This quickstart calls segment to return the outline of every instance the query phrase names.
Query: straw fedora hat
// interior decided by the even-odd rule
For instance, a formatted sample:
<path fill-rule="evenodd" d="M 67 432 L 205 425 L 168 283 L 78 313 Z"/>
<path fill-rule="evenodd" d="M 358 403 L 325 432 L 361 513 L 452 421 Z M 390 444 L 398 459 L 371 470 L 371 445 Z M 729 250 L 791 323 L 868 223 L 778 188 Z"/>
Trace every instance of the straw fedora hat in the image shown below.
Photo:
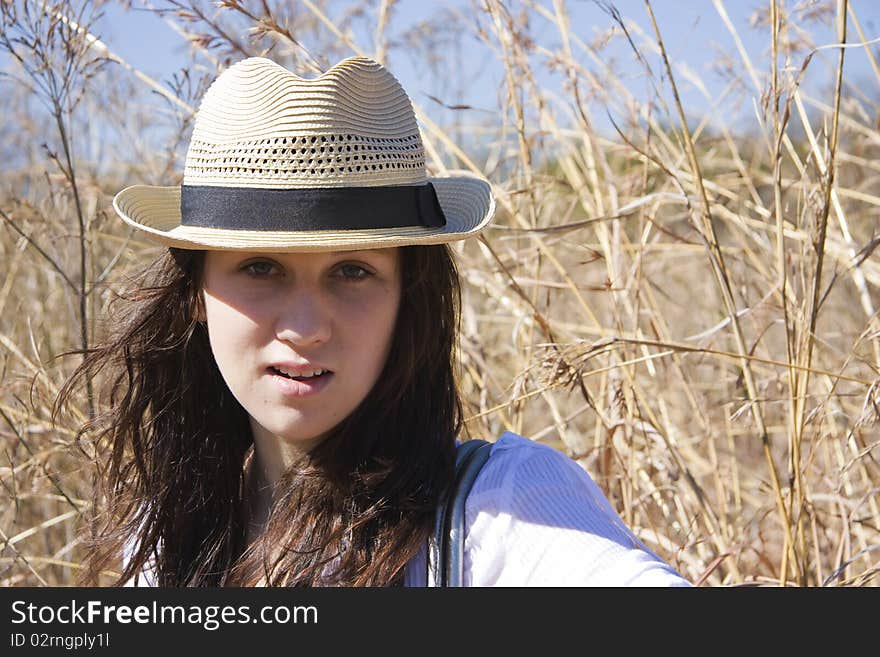
<path fill-rule="evenodd" d="M 446 177 L 426 177 L 424 151 L 411 103 L 398 81 L 381 64 L 366 58 L 348 58 L 315 79 L 304 79 L 266 58 L 249 58 L 232 65 L 213 82 L 200 103 L 187 155 L 181 187 L 134 185 L 117 193 L 112 204 L 122 219 L 154 241 L 177 248 L 282 251 L 316 251 L 360 249 L 449 242 L 475 235 L 489 223 L 496 206 L 487 181 L 462 171 Z"/>

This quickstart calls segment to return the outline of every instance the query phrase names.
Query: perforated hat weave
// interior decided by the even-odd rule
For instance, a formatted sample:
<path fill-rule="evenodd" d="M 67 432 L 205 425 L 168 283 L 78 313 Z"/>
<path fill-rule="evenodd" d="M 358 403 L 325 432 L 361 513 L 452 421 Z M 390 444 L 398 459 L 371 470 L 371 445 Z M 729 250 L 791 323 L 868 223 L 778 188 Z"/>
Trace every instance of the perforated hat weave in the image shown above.
<path fill-rule="evenodd" d="M 186 159 L 181 187 L 131 186 L 116 194 L 113 205 L 122 219 L 159 243 L 182 248 L 293 251 L 339 250 L 453 241 L 474 235 L 488 224 L 496 207 L 487 181 L 458 170 L 447 177 L 426 177 L 424 150 L 411 103 L 398 81 L 379 63 L 365 58 L 347 58 L 316 79 L 304 79 L 265 58 L 248 58 L 230 67 L 215 80 L 200 103 Z"/>

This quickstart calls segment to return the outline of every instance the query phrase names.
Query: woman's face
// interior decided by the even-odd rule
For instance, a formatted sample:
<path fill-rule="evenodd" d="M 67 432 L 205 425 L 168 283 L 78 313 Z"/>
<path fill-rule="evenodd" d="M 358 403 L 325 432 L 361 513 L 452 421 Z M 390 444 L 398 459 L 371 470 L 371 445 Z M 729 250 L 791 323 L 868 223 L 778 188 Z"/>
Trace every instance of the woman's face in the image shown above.
<path fill-rule="evenodd" d="M 319 443 L 326 433 L 352 412 L 367 395 L 380 375 L 388 355 L 401 296 L 400 268 L 398 248 L 328 253 L 267 253 L 212 251 L 206 252 L 203 283 L 204 308 L 213 356 L 229 389 L 250 416 L 255 433 L 269 433 L 306 451 Z"/>

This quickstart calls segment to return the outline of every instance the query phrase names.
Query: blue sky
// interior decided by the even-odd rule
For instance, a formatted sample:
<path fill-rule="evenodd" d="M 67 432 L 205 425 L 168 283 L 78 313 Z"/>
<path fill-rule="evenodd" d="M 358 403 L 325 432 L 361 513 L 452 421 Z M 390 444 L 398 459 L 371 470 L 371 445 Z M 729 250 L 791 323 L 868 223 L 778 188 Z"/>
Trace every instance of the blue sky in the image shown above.
<path fill-rule="evenodd" d="M 388 64 L 415 102 L 427 108 L 435 120 L 485 121 L 491 114 L 472 112 L 449 113 L 438 107 L 430 97 L 440 97 L 445 104 L 462 104 L 497 112 L 505 71 L 488 49 L 472 39 L 462 36 L 460 48 L 447 56 L 460 65 L 460 74 L 452 81 L 428 76 L 420 54 L 403 48 L 391 49 Z M 730 72 L 718 71 L 717 62 L 720 54 L 727 53 L 738 63 L 734 41 L 711 0 L 653 0 L 652 5 L 672 61 L 686 64 L 704 82 L 712 98 L 720 96 L 730 80 Z M 92 29 L 111 49 L 134 67 L 164 84 L 178 71 L 191 64 L 188 43 L 155 13 L 143 10 L 145 0 L 130 0 L 132 9 L 126 12 L 114 1 L 104 6 L 104 16 Z M 647 34 L 653 34 L 643 0 L 566 0 L 573 34 L 589 43 L 615 25 L 606 6 L 610 4 Z M 746 49 L 762 73 L 769 69 L 769 34 L 767 28 L 750 26 L 749 19 L 758 9 L 769 6 L 769 0 L 723 0 L 723 4 Z M 413 25 L 452 7 L 477 22 L 478 16 L 470 0 L 398 0 L 387 32 L 396 36 Z M 624 38 L 618 36 L 602 52 L 607 61 L 613 62 L 618 77 L 626 82 L 628 90 L 642 100 L 652 93 L 650 84 Z M 876 103 L 880 86 L 863 47 L 846 50 L 846 80 L 863 96 Z M 724 102 L 710 113 L 715 120 L 748 130 L 755 127 L 753 103 L 758 97 L 751 88 L 738 104 Z M 837 50 L 825 50 L 814 57 L 803 87 L 818 97 L 829 91 Z M 880 3 L 875 0 L 850 0 L 868 39 L 880 37 Z M 677 73 L 686 110 L 697 119 L 708 113 L 713 104 Z M 555 28 L 549 22 L 537 17 L 532 24 L 535 41 L 552 48 L 557 39 Z M 832 25 L 816 21 L 807 25 L 810 38 L 819 45 L 836 41 Z M 620 118 L 602 102 L 592 102 L 589 111 L 599 128 L 610 129 L 609 115 Z M 540 84 L 547 89 L 558 87 L 560 79 L 539 65 Z M 815 0 L 779 0 L 790 9 L 814 6 Z M 353 4 L 336 0 L 330 2 L 330 14 L 346 11 Z M 656 75 L 663 68 L 657 56 L 648 60 Z M 519 0 L 506 3 L 514 12 L 526 5 Z M 856 30 L 850 22 L 848 41 L 857 40 Z M 369 51 L 369 35 L 358 35 L 361 43 Z M 633 33 L 636 43 L 642 46 L 637 28 Z M 542 5 L 551 9 L 552 0 L 540 0 Z M 873 50 L 880 55 L 880 44 L 873 44 Z M 734 72 L 744 74 L 741 64 Z"/>
<path fill-rule="evenodd" d="M 720 94 L 727 82 L 725 74 L 716 71 L 713 63 L 720 52 L 729 52 L 735 57 L 734 41 L 710 0 L 655 0 L 652 4 L 665 42 L 674 61 L 684 62 L 703 80 L 712 95 Z M 118 54 L 144 73 L 162 82 L 188 63 L 187 46 L 184 40 L 154 14 L 136 9 L 143 6 L 141 0 L 132 0 L 133 11 L 125 12 L 113 5 L 108 6 L 95 32 Z M 485 50 L 474 46 L 474 50 L 458 54 L 466 70 L 462 71 L 467 84 L 459 84 L 456 91 L 442 98 L 447 104 L 464 103 L 479 107 L 494 107 L 503 72 Z M 755 10 L 770 4 L 760 0 L 727 0 L 724 5 L 747 50 L 763 70 L 768 66 L 769 35 L 766 28 L 750 27 L 748 20 Z M 403 51 L 391 51 L 389 66 L 416 102 L 431 105 L 428 95 L 438 95 L 436 82 L 425 78 L 423 69 Z M 568 0 L 572 31 L 585 41 L 591 41 L 614 24 L 606 8 L 591 0 Z M 402 0 L 396 4 L 389 30 L 392 35 L 448 6 L 473 14 L 472 5 L 465 0 L 426 2 L 422 0 Z M 631 81 L 630 90 L 638 96 L 648 94 L 649 88 L 641 69 L 623 39 L 618 39 L 606 51 L 624 78 Z M 872 98 L 876 98 L 878 85 L 864 50 L 852 48 L 846 52 L 847 78 Z M 832 79 L 829 70 L 836 56 L 836 50 L 828 50 L 815 57 L 805 83 L 807 90 L 820 95 Z M 880 3 L 872 0 L 853 0 L 852 4 L 868 39 L 880 37 Z M 643 0 L 618 0 L 612 3 L 624 17 L 635 22 L 647 33 L 652 33 Z M 679 83 L 684 93 L 685 106 L 696 117 L 711 105 L 682 78 Z M 835 41 L 833 26 L 817 22 L 809 25 L 810 35 L 818 45 Z M 539 43 L 543 34 L 552 40 L 555 36 L 553 26 L 536 21 L 534 25 Z M 753 112 L 749 102 L 734 110 L 738 121 L 748 123 Z M 343 11 L 347 3 L 337 2 L 330 5 L 335 11 Z M 855 30 L 850 23 L 848 41 L 858 39 Z M 593 113 L 603 119 L 604 108 L 594 106 Z M 793 7 L 811 4 L 789 0 L 785 5 Z M 652 63 L 658 73 L 661 64 L 657 60 Z M 552 76 L 547 72 L 547 83 L 552 85 Z M 875 52 L 880 52 L 880 45 L 873 45 Z M 515 9 L 520 3 L 507 3 Z"/>

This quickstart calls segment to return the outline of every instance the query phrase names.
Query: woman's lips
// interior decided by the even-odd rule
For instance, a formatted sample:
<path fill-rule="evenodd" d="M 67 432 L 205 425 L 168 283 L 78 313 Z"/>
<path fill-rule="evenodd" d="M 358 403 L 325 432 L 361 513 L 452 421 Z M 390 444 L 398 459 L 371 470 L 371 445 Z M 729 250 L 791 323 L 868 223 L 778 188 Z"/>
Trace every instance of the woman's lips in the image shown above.
<path fill-rule="evenodd" d="M 290 378 L 278 372 L 271 367 L 266 370 L 273 383 L 283 395 L 291 397 L 303 397 L 315 395 L 326 387 L 334 376 L 334 372 L 327 372 L 321 375 L 299 380 Z"/>

